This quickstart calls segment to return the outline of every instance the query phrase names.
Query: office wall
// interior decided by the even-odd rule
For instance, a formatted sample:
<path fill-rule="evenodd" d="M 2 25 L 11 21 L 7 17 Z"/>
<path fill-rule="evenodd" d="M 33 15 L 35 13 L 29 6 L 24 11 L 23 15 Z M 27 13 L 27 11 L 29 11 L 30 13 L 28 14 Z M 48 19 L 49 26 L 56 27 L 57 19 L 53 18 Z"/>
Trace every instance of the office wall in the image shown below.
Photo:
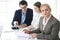
<path fill-rule="evenodd" d="M 5 4 L 7 4 L 5 0 L 0 0 L 0 25 L 3 26 L 5 25 L 3 24 L 7 24 L 6 21 L 6 19 L 5 19 L 7 15 L 7 11 L 6 8 L 7 10 L 7 5 Z"/>
<path fill-rule="evenodd" d="M 60 1 L 60 0 L 57 0 L 57 16 L 59 16 L 58 18 L 60 22 Z"/>

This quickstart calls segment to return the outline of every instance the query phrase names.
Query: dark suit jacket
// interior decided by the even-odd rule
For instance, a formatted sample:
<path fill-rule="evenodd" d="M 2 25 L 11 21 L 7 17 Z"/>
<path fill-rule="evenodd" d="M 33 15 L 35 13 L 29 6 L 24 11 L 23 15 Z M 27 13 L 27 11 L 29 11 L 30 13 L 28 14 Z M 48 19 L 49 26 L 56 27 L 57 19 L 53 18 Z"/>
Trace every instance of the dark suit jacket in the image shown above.
<path fill-rule="evenodd" d="M 24 22 L 26 24 L 27 24 L 28 27 L 30 25 L 33 18 L 33 10 L 28 8 L 27 7 L 26 18 Z M 14 21 L 18 21 L 19 25 L 21 24 L 21 23 L 22 11 L 21 9 L 17 10 L 16 10 L 12 23 L 13 26 L 14 24 L 13 25 Z"/>
<path fill-rule="evenodd" d="M 29 32 L 32 33 L 37 33 L 38 34 L 37 38 L 39 39 L 50 40 L 59 40 L 58 34 L 59 30 L 59 22 L 56 18 L 55 19 L 52 15 L 48 22 L 44 29 L 45 30 L 41 30 L 43 29 L 42 25 L 43 19 L 43 17 L 40 18 L 39 27 L 38 29 L 31 31 Z"/>

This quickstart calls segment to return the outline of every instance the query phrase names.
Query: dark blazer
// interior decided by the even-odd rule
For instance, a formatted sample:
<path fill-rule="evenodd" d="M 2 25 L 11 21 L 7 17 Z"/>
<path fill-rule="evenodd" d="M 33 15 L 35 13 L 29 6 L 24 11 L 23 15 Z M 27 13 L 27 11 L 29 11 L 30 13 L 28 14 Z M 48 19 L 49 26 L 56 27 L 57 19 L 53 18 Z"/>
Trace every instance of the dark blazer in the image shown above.
<path fill-rule="evenodd" d="M 26 17 L 25 21 L 24 22 L 26 25 L 27 23 L 27 26 L 31 25 L 31 22 L 33 18 L 33 10 L 29 8 L 27 8 Z M 21 9 L 17 10 L 16 9 L 15 13 L 12 23 L 13 27 L 14 26 L 13 22 L 14 24 L 14 21 L 18 21 L 19 25 L 21 24 L 21 23 L 22 11 Z"/>
<path fill-rule="evenodd" d="M 59 40 L 58 34 L 60 25 L 59 26 L 59 21 L 54 17 L 52 15 L 48 22 L 44 29 L 45 30 L 41 30 L 43 29 L 42 25 L 43 19 L 43 17 L 40 18 L 39 27 L 38 29 L 31 31 L 29 32 L 32 33 L 37 33 L 38 34 L 37 38 L 39 39 L 48 40 Z"/>

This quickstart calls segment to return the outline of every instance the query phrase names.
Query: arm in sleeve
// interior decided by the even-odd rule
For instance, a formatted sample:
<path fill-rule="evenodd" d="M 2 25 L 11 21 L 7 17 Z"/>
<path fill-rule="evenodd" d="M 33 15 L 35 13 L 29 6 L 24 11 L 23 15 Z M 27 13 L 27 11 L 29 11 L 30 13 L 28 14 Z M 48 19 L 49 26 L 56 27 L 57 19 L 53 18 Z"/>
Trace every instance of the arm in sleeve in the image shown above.
<path fill-rule="evenodd" d="M 52 40 L 57 38 L 59 30 L 59 22 L 55 23 L 53 26 L 52 24 L 52 29 L 51 34 L 47 35 L 48 34 L 41 34 L 43 33 L 38 34 L 37 38 L 39 39 L 42 38 Z"/>
<path fill-rule="evenodd" d="M 29 34 L 34 33 L 41 33 L 40 28 L 41 27 L 37 28 L 36 30 L 29 31 Z"/>
<path fill-rule="evenodd" d="M 18 12 L 16 10 L 13 18 L 12 24 L 14 27 L 14 21 L 17 21 L 18 16 Z"/>

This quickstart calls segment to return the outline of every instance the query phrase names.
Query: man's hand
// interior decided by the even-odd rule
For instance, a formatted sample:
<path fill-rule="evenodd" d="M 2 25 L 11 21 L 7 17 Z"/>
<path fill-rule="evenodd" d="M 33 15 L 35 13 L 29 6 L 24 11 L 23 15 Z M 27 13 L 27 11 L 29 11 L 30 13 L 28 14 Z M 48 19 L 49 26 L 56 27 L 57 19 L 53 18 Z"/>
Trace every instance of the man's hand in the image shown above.
<path fill-rule="evenodd" d="M 18 21 L 14 21 L 14 26 L 18 25 Z"/>
<path fill-rule="evenodd" d="M 24 24 L 22 24 L 18 27 L 23 28 L 25 28 L 26 25 Z"/>
<path fill-rule="evenodd" d="M 37 34 L 35 33 L 33 33 L 29 35 L 33 38 L 36 38 L 37 36 Z"/>

